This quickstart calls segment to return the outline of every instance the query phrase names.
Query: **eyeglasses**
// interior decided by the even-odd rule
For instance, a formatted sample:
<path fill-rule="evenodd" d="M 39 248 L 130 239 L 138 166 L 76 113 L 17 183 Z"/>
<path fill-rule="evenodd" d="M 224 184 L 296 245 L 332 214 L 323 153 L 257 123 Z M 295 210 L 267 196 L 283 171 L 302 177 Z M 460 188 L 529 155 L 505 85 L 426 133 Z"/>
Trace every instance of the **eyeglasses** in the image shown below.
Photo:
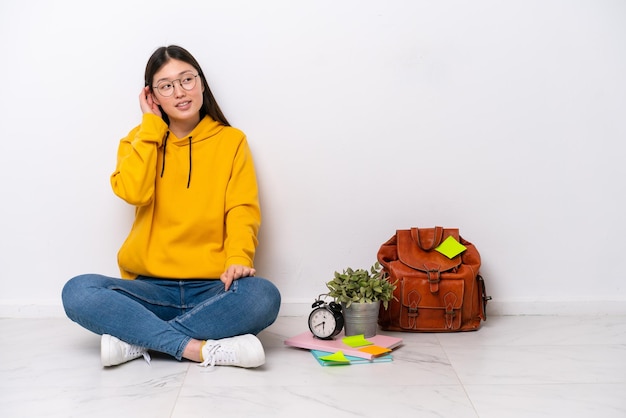
<path fill-rule="evenodd" d="M 199 74 L 186 73 L 179 79 L 172 80 L 170 81 L 166 80 L 162 81 L 155 86 L 153 86 L 162 96 L 167 97 L 171 96 L 174 92 L 174 82 L 178 81 L 182 89 L 189 91 L 195 87 L 196 83 L 196 79 Z"/>

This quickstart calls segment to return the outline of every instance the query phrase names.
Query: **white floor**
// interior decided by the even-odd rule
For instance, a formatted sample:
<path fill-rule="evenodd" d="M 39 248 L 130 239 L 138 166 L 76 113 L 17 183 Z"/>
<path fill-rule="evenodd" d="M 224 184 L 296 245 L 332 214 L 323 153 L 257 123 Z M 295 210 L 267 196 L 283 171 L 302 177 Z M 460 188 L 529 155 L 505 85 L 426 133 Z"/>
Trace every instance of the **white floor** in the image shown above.
<path fill-rule="evenodd" d="M 275 324 L 259 336 L 266 347 L 267 365 L 253 370 L 225 367 L 208 372 L 192 363 L 178 361 L 162 356 L 154 356 L 150 366 L 140 359 L 112 368 L 102 369 L 99 360 L 99 337 L 64 319 L 0 319 L 0 417 L 19 417 L 273 417 L 429 417 L 472 418 L 559 417 L 590 417 L 597 418 L 626 417 L 626 316 L 584 317 L 522 316 L 490 317 L 478 332 L 450 334 L 400 334 L 406 343 L 394 351 L 394 362 L 388 363 L 327 367 L 320 366 L 308 351 L 284 346 L 284 339 L 306 330 L 306 317 L 280 317 Z"/>

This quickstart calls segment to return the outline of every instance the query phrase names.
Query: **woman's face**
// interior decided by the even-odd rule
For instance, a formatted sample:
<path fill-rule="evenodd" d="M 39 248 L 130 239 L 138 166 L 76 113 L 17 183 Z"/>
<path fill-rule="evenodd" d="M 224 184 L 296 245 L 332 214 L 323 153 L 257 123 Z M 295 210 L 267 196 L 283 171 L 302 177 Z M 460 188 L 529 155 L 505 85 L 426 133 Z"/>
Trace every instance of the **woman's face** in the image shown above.
<path fill-rule="evenodd" d="M 199 113 L 203 103 L 203 84 L 198 72 L 192 65 L 182 61 L 171 59 L 158 71 L 155 74 L 152 81 L 152 88 L 155 102 L 160 106 L 170 119 L 170 123 L 191 122 L 199 122 Z"/>

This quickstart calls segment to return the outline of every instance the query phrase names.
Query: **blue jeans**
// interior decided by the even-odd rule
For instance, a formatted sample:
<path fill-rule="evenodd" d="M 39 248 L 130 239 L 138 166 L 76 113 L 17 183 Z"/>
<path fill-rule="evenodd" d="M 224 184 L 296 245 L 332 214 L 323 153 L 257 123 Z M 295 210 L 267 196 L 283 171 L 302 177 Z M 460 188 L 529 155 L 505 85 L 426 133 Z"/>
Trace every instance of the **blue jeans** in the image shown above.
<path fill-rule="evenodd" d="M 245 334 L 256 334 L 273 323 L 278 315 L 281 298 L 278 289 L 268 280 L 258 277 L 246 277 L 233 281 L 228 291 L 224 291 L 224 284 L 219 280 L 174 280 L 151 278 L 141 276 L 134 280 L 126 280 L 93 274 L 74 277 L 63 288 L 62 297 L 64 308 L 68 317 L 90 331 L 100 334 L 110 334 L 128 343 L 171 355 L 179 360 L 190 339 L 204 340 L 225 338 Z"/>

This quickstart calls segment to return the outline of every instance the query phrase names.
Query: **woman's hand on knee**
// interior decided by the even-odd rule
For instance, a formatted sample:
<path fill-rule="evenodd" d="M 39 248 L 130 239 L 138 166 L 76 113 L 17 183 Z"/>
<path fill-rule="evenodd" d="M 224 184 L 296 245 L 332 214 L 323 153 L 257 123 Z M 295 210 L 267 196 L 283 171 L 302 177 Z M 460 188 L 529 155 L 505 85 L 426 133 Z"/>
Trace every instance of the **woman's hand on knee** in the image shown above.
<path fill-rule="evenodd" d="M 241 265 L 230 265 L 226 270 L 220 277 L 220 280 L 224 283 L 226 292 L 229 289 L 233 281 L 243 277 L 255 276 L 256 270 L 253 268 Z"/>

